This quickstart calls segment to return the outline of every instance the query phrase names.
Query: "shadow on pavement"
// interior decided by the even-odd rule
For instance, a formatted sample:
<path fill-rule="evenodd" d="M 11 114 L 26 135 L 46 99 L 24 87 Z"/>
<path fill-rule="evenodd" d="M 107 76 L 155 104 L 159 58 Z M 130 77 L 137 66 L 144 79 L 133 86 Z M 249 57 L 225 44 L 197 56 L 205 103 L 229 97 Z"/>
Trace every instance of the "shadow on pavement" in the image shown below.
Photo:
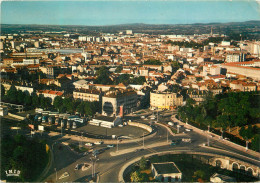
<path fill-rule="evenodd" d="M 90 174 L 91 175 L 87 175 L 76 180 L 73 182 L 90 182 L 88 181 L 92 180 L 92 175 Z"/>

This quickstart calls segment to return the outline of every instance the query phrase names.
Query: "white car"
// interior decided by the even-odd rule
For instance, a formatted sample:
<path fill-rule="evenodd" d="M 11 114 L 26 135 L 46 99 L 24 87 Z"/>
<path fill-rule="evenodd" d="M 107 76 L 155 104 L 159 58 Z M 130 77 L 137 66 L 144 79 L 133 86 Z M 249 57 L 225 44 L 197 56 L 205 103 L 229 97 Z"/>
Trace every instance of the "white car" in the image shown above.
<path fill-rule="evenodd" d="M 94 142 L 95 145 L 100 145 L 104 142 L 101 141 L 97 141 L 99 142 Z"/>
<path fill-rule="evenodd" d="M 106 146 L 110 148 L 115 147 L 115 145 L 111 144 L 113 145 L 108 145 Z"/>
<path fill-rule="evenodd" d="M 173 126 L 175 125 L 171 122 L 168 122 L 168 125 Z"/>
<path fill-rule="evenodd" d="M 146 116 L 141 116 L 142 119 L 146 118 L 144 117 Z"/>
<path fill-rule="evenodd" d="M 93 143 L 87 143 L 84 145 L 89 146 L 93 146 Z"/>
<path fill-rule="evenodd" d="M 182 142 L 186 142 L 191 143 L 191 139 L 189 138 L 184 138 L 183 137 Z"/>
<path fill-rule="evenodd" d="M 192 130 L 189 129 L 184 129 L 189 132 L 190 131 Z"/>

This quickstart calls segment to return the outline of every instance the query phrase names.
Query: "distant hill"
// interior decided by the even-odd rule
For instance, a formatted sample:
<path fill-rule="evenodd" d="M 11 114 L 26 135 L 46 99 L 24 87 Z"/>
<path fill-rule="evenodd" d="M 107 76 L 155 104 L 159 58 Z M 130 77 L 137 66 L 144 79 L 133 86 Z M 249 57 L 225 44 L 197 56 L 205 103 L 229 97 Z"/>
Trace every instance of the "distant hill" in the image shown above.
<path fill-rule="evenodd" d="M 220 23 L 207 23 L 185 24 L 149 24 L 137 23 L 129 24 L 111 25 L 93 26 L 71 25 L 36 25 L 8 24 L 1 24 L 1 30 L 2 34 L 9 33 L 13 33 L 33 31 L 65 31 L 71 33 L 77 33 L 84 34 L 97 35 L 100 33 L 117 33 L 121 31 L 128 30 L 128 29 L 133 30 L 133 33 L 161 34 L 206 34 L 210 33 L 212 27 L 213 29 L 213 33 L 226 34 L 239 34 L 252 35 L 256 38 L 259 38 L 260 30 L 260 21 L 255 20 L 253 21 L 240 22 Z"/>

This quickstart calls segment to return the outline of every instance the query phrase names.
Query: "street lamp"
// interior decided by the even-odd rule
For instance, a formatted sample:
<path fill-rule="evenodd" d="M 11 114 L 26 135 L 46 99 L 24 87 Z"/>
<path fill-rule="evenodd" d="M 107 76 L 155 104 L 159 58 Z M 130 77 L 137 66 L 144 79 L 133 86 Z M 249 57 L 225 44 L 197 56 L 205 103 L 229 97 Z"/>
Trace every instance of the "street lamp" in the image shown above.
<path fill-rule="evenodd" d="M 79 149 L 83 148 L 82 147 L 83 136 L 83 132 L 81 132 L 81 141 L 79 143 Z"/>
<path fill-rule="evenodd" d="M 56 173 L 56 182 L 57 180 L 57 171 L 55 167 L 54 169 Z"/>
<path fill-rule="evenodd" d="M 168 142 L 168 129 L 167 131 L 167 144 Z"/>
<path fill-rule="evenodd" d="M 61 119 L 61 137 L 62 135 L 62 129 L 64 124 L 62 123 L 64 123 Z"/>
<path fill-rule="evenodd" d="M 117 153 L 118 151 L 118 141 L 119 137 L 117 137 Z"/>
<path fill-rule="evenodd" d="M 248 145 L 249 141 L 247 139 L 246 141 L 246 152 L 248 149 Z"/>
<path fill-rule="evenodd" d="M 157 124 L 158 122 L 158 107 L 157 109 Z"/>
<path fill-rule="evenodd" d="M 208 125 L 208 131 L 207 140 L 208 146 L 210 146 L 209 143 L 209 135 L 210 129 L 210 125 Z"/>
<path fill-rule="evenodd" d="M 100 160 L 99 159 L 95 157 L 91 157 L 90 159 L 92 164 L 92 179 L 95 175 L 95 165 L 96 161 Z"/>
<path fill-rule="evenodd" d="M 143 148 L 144 146 L 144 135 L 145 133 L 143 131 Z"/>
<path fill-rule="evenodd" d="M 221 137 L 223 140 L 223 130 L 221 126 Z"/>

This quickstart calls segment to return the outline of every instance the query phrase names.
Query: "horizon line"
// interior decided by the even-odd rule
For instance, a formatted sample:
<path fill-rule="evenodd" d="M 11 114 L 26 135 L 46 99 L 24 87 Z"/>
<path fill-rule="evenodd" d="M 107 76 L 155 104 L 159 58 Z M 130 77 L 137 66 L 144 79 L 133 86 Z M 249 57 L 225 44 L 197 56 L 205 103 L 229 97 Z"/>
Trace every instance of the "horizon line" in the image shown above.
<path fill-rule="evenodd" d="M 88 26 L 93 27 L 98 26 L 96 27 L 105 26 L 112 26 L 129 25 L 139 24 L 150 25 L 186 25 L 203 24 L 220 24 L 237 23 L 254 22 L 260 22 L 260 20 L 256 20 L 258 19 L 254 20 L 239 21 L 223 22 L 216 22 L 200 23 L 201 22 L 193 23 L 176 23 L 178 24 L 170 23 L 161 23 L 157 24 L 141 23 L 127 23 L 115 24 L 97 25 L 92 25 L 74 24 L 36 24 L 32 23 L 26 24 L 20 23 L 22 24 L 6 23 L 1 23 L 0 25 L 30 25 L 53 26 Z"/>

